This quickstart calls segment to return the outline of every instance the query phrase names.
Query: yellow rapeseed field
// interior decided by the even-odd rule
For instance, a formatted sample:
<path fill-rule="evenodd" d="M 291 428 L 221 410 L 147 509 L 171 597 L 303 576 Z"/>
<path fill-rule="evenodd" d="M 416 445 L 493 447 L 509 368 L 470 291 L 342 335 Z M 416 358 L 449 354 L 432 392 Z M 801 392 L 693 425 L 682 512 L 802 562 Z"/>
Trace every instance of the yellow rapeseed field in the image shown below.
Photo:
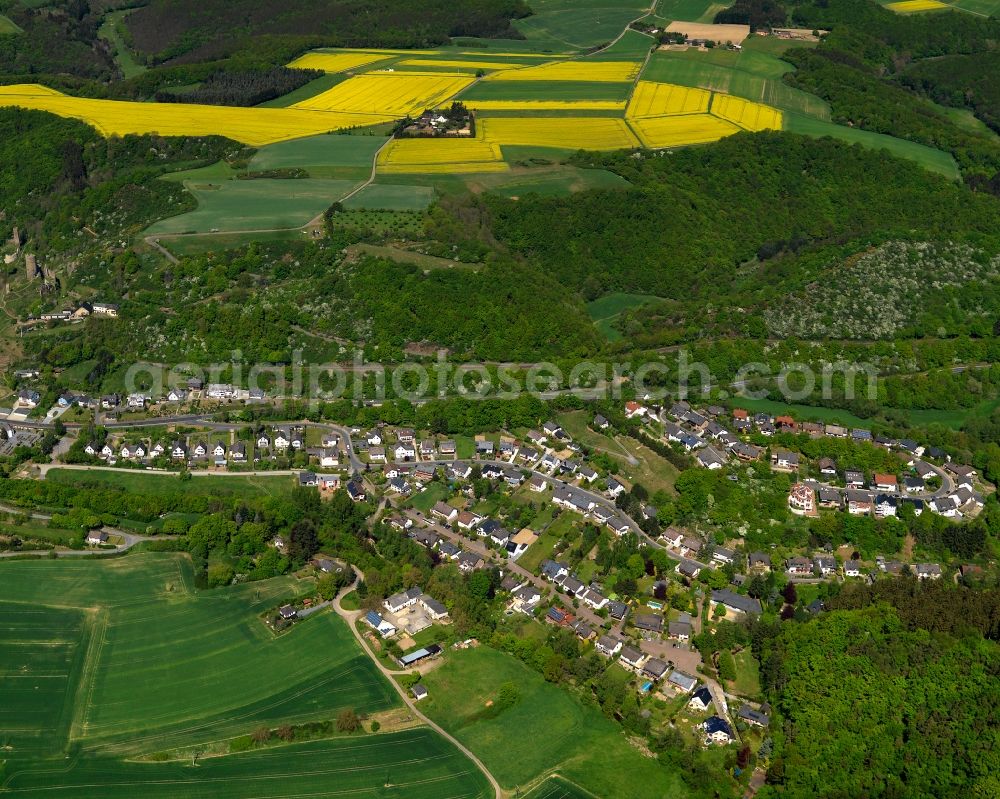
<path fill-rule="evenodd" d="M 707 114 L 693 114 L 643 118 L 632 121 L 631 125 L 645 146 L 652 148 L 680 146 L 712 142 L 729 135 L 739 132 L 740 128 L 731 123 Z"/>
<path fill-rule="evenodd" d="M 196 136 L 221 135 L 252 146 L 259 146 L 350 127 L 376 124 L 383 121 L 390 121 L 391 117 L 344 113 L 326 113 L 283 108 L 244 108 L 187 104 L 149 103 L 100 100 L 67 96 L 38 85 L 6 86 L 0 94 L 0 106 L 17 106 L 54 113 L 64 117 L 75 118 L 91 125 L 105 136 L 156 133 L 166 136 Z"/>
<path fill-rule="evenodd" d="M 625 108 L 625 101 L 592 101 L 588 100 L 572 101 L 546 100 L 542 101 L 518 100 L 463 100 L 466 106 L 475 110 L 489 111 L 498 110 L 516 110 L 528 112 L 535 111 L 564 110 L 620 110 Z"/>
<path fill-rule="evenodd" d="M 503 62 L 475 61 L 444 60 L 431 59 L 407 59 L 399 62 L 399 66 L 430 67 L 461 68 L 469 69 L 498 70 L 509 69 L 520 65 Z"/>
<path fill-rule="evenodd" d="M 319 70 L 329 73 L 338 73 L 384 60 L 388 57 L 384 54 L 370 53 L 359 51 L 330 53 L 314 52 L 307 53 L 289 63 L 287 67 L 294 68 Z"/>
<path fill-rule="evenodd" d="M 702 89 L 685 87 L 672 84 L 638 81 L 629 104 L 626 116 L 630 118 L 638 118 L 676 114 L 703 113 L 708 110 L 712 92 Z"/>
<path fill-rule="evenodd" d="M 329 90 L 296 104 L 292 108 L 319 111 L 329 111 L 386 115 L 392 117 L 402 117 L 408 114 L 417 114 L 440 103 L 474 82 L 474 78 L 469 75 L 460 75 L 406 72 L 372 72 L 350 78 Z"/>
<path fill-rule="evenodd" d="M 899 2 L 893 2 L 886 5 L 887 8 L 899 13 L 910 13 L 944 9 L 949 7 L 946 3 L 938 2 L 938 0 L 902 0 Z"/>
<path fill-rule="evenodd" d="M 537 81 L 579 81 L 602 82 L 631 82 L 637 77 L 641 66 L 640 62 L 610 61 L 581 61 L 554 62 L 517 69 L 506 70 L 487 76 L 484 80 Z"/>
<path fill-rule="evenodd" d="M 489 163 L 502 161 L 502 155 L 498 145 L 481 139 L 429 138 L 395 139 L 379 153 L 378 167 L 391 167 L 398 171 L 425 172 L 424 167 L 434 166 L 439 167 L 451 164 Z"/>
<path fill-rule="evenodd" d="M 745 129 L 754 132 L 768 129 L 777 130 L 782 129 L 782 115 L 780 111 L 772 107 L 729 95 L 715 94 L 712 101 L 711 113 L 715 116 L 736 124 Z"/>
<path fill-rule="evenodd" d="M 519 145 L 598 150 L 612 150 L 639 146 L 623 119 L 601 117 L 571 117 L 549 118 L 515 117 L 494 117 L 480 120 L 479 126 L 486 141 L 502 145 Z"/>

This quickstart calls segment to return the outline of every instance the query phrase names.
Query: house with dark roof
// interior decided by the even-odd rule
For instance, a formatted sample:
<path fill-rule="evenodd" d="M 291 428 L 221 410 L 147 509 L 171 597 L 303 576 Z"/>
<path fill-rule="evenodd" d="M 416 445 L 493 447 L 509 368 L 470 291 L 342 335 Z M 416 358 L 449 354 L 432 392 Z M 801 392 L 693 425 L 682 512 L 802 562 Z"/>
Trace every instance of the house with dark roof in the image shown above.
<path fill-rule="evenodd" d="M 662 616 L 658 614 L 653 613 L 651 614 L 638 614 L 634 619 L 634 625 L 641 630 L 658 634 L 662 633 L 664 626 L 664 621 Z"/>
<path fill-rule="evenodd" d="M 713 603 L 723 605 L 727 611 L 754 615 L 758 615 L 763 611 L 759 600 L 750 597 L 737 594 L 727 589 L 711 591 L 711 599 Z"/>
<path fill-rule="evenodd" d="M 733 732 L 728 722 L 718 716 L 713 716 L 706 720 L 701 726 L 704 730 L 708 739 L 712 742 L 717 744 L 724 745 L 730 743 L 733 739 Z"/>
<path fill-rule="evenodd" d="M 712 695 L 707 686 L 701 686 L 692 694 L 688 702 L 689 707 L 696 711 L 703 712 L 709 709 L 713 703 Z"/>
<path fill-rule="evenodd" d="M 753 709 L 749 704 L 743 704 L 739 709 L 737 713 L 737 717 L 749 724 L 763 728 L 768 728 L 770 719 L 768 714 L 762 711 Z"/>

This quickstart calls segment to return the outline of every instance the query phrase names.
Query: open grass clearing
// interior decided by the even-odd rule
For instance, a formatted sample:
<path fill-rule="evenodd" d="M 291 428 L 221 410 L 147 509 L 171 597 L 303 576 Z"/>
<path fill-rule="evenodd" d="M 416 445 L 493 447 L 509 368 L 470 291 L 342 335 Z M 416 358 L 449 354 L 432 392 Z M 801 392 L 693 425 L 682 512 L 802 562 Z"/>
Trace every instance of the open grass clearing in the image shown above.
<path fill-rule="evenodd" d="M 593 795 L 557 775 L 549 778 L 525 795 L 525 799 L 596 799 Z"/>
<path fill-rule="evenodd" d="M 446 484 L 439 482 L 432 482 L 422 491 L 410 498 L 405 504 L 409 507 L 415 508 L 425 514 L 429 513 L 432 506 L 436 503 L 445 499 L 449 495 L 449 490 Z"/>
<path fill-rule="evenodd" d="M 54 468 L 46 472 L 46 479 L 63 484 L 91 487 L 114 487 L 131 493 L 158 495 L 177 493 L 240 496 L 282 496 L 290 494 L 295 486 L 295 479 L 288 475 L 208 475 L 193 477 L 188 481 L 181 481 L 176 474 L 160 473 L 131 470 L 91 470 Z"/>
<path fill-rule="evenodd" d="M 733 655 L 736 667 L 736 680 L 729 684 L 730 690 L 741 696 L 752 698 L 759 696 L 761 691 L 759 675 L 759 665 L 748 647 Z"/>
<path fill-rule="evenodd" d="M 666 796 L 682 799 L 688 793 L 679 776 L 631 747 L 618 727 L 593 707 L 578 702 L 570 693 L 545 681 L 542 676 L 512 657 L 483 646 L 474 649 L 452 652 L 442 666 L 424 676 L 430 696 L 421 709 L 476 753 L 504 787 L 511 790 L 557 771 L 563 777 L 604 799 L 661 799 Z M 507 682 L 515 683 L 521 695 L 515 704 L 497 713 L 491 712 L 486 703 L 496 699 L 498 687 Z"/>
<path fill-rule="evenodd" d="M 22 29 L 18 26 L 7 16 L 0 14 L 0 35 L 18 34 L 22 32 Z"/>
<path fill-rule="evenodd" d="M 658 296 L 618 292 L 614 292 L 587 303 L 587 311 L 599 331 L 610 341 L 616 341 L 621 339 L 622 335 L 612 324 L 624 311 L 661 301 Z"/>
<path fill-rule="evenodd" d="M 125 79 L 129 79 L 145 72 L 147 67 L 136 60 L 123 35 L 124 19 L 133 9 L 125 9 L 107 13 L 98 31 L 98 36 L 110 43 L 114 54 L 114 58 Z M 4 32 L 1 24 L 4 18 L 0 17 L 0 33 Z"/>
<path fill-rule="evenodd" d="M 949 153 L 909 141 L 860 129 L 838 125 L 818 119 L 788 112 L 784 118 L 785 127 L 788 131 L 817 137 L 828 136 L 853 144 L 858 144 L 873 149 L 883 149 L 898 157 L 916 162 L 928 170 L 936 172 L 956 181 L 961 177 L 955 160 Z"/>
<path fill-rule="evenodd" d="M 731 407 L 742 407 L 752 411 L 762 411 L 776 415 L 788 413 L 801 420 L 812 420 L 868 429 L 873 421 L 859 417 L 845 410 L 840 409 L 784 403 L 765 399 L 760 400 L 738 397 L 730 402 Z M 885 409 L 905 415 L 912 426 L 923 426 L 933 424 L 940 424 L 955 430 L 960 429 L 970 417 L 983 417 L 991 415 L 1000 405 L 1000 398 L 986 399 L 971 408 L 949 410 L 927 409 Z"/>

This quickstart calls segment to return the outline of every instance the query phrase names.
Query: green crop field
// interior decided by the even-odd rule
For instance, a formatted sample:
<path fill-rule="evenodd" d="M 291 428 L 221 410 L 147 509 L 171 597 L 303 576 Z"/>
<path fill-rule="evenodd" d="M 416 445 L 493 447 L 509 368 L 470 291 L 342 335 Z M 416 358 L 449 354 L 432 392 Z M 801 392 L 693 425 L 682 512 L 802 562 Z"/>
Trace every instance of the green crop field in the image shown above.
<path fill-rule="evenodd" d="M 438 799 L 443 797 L 485 799 L 494 795 L 484 776 L 450 744 L 427 728 L 392 733 L 281 746 L 242 754 L 200 759 L 194 767 L 189 760 L 161 763 L 142 763 L 92 759 L 66 761 L 53 770 L 19 771 L 8 768 L 7 793 L 19 797 L 52 797 L 68 799 L 234 799 L 278 799 L 334 797 L 345 799 L 405 799 Z"/>
<path fill-rule="evenodd" d="M 642 61 L 657 43 L 653 37 L 629 28 L 620 39 L 609 47 L 592 56 L 588 57 L 584 60 L 591 61 L 612 60 L 616 61 L 623 60 Z"/>
<path fill-rule="evenodd" d="M 5 745 L 15 752 L 32 754 L 48 752 L 67 738 L 72 720 L 72 699 L 85 658 L 93 617 L 81 610 L 17 604 L 0 601 L 0 706 L 0 729 Z M 3 598 L 13 598 L 12 592 L 0 587 Z"/>
<path fill-rule="evenodd" d="M 260 179 L 256 180 L 232 180 L 215 183 L 201 183 L 189 182 L 184 185 L 198 200 L 197 210 L 157 222 L 146 230 L 149 235 L 176 233 L 279 229 L 291 229 L 305 225 L 354 187 L 354 181 L 321 179 Z"/>
<path fill-rule="evenodd" d="M 948 4 L 953 7 L 974 14 L 993 17 L 1000 16 L 1000 0 L 956 0 Z"/>
<path fill-rule="evenodd" d="M 526 795 L 524 799 L 594 799 L 593 795 L 559 777 L 550 777 Z"/>
<path fill-rule="evenodd" d="M 357 646 L 345 624 L 330 611 L 301 622 L 279 637 L 272 634 L 258 616 L 311 589 L 311 584 L 283 578 L 209 591 L 194 591 L 191 565 L 185 555 L 145 553 L 112 560 L 90 561 L 17 561 L 0 564 L 0 600 L 7 601 L 5 620 L 14 601 L 22 611 L 44 608 L 43 622 L 52 627 L 52 640 L 80 640 L 81 622 L 43 606 L 48 601 L 73 610 L 77 620 L 85 609 L 93 618 L 93 641 L 77 681 L 64 680 L 63 690 L 75 698 L 72 728 L 63 721 L 62 734 L 54 734 L 44 715 L 55 713 L 49 692 L 30 694 L 15 705 L 15 717 L 6 719 L 5 728 L 45 735 L 54 751 L 66 745 L 66 728 L 70 739 L 116 753 L 149 752 L 246 733 L 263 724 L 294 723 L 332 717 L 345 706 L 368 712 L 396 707 L 399 698 Z M 66 653 L 51 665 L 46 658 L 34 672 L 28 660 L 24 677 L 42 679 L 60 663 L 64 672 L 70 656 Z"/>
<path fill-rule="evenodd" d="M 305 169 L 313 178 L 365 178 L 369 176 L 375 155 L 388 139 L 384 136 L 356 136 L 329 134 L 273 144 L 259 149 L 251 160 L 248 169 L 254 171 L 299 168 Z"/>
<path fill-rule="evenodd" d="M 594 708 L 577 702 L 567 691 L 549 683 L 515 658 L 484 647 L 450 653 L 446 662 L 423 678 L 431 696 L 421 704 L 424 711 L 479 756 L 502 785 L 512 790 L 555 772 L 603 799 L 683 799 L 688 793 L 679 776 L 631 747 L 618 727 Z M 520 691 L 519 701 L 495 715 L 488 711 L 487 702 L 496 699 L 498 685 L 512 681 Z"/>
<path fill-rule="evenodd" d="M 426 209 L 432 201 L 434 196 L 433 188 L 428 187 L 406 185 L 373 183 L 343 203 L 346 209 L 383 209 L 405 211 L 418 211 Z"/>
<path fill-rule="evenodd" d="M 243 247 L 255 242 L 302 241 L 310 240 L 308 232 L 301 230 L 281 230 L 258 233 L 223 233 L 194 236 L 185 236 L 179 235 L 160 238 L 160 244 L 177 256 L 193 255 L 212 252 L 218 252 Z"/>
<path fill-rule="evenodd" d="M 619 1 L 605 0 L 535 0 L 531 6 L 534 13 L 528 17 L 514 21 L 514 25 L 530 42 L 554 48 L 582 49 L 607 43 L 616 38 L 631 21 L 642 16 L 648 5 L 638 0 Z"/>
<path fill-rule="evenodd" d="M 161 474 L 128 470 L 87 470 L 54 468 L 47 472 L 46 479 L 56 482 L 80 486 L 117 487 L 127 491 L 143 494 L 202 493 L 217 496 L 259 496 L 263 494 L 277 496 L 290 494 L 295 486 L 295 480 L 289 475 L 205 475 L 194 477 L 188 482 L 181 482 L 176 474 Z"/>
<path fill-rule="evenodd" d="M 681 21 L 711 23 L 717 12 L 727 7 L 726 3 L 719 3 L 712 0 L 660 0 L 656 6 L 656 18 L 665 21 Z"/>
<path fill-rule="evenodd" d="M 885 149 L 895 156 L 915 161 L 925 168 L 957 181 L 960 177 L 957 165 L 950 154 L 919 144 L 890 136 L 834 124 L 829 122 L 797 114 L 785 114 L 785 130 L 817 137 L 828 136 L 854 144 L 859 144 L 872 149 Z"/>
<path fill-rule="evenodd" d="M 458 98 L 470 102 L 477 100 L 538 101 L 548 100 L 561 101 L 625 101 L 632 87 L 632 83 L 615 83 L 576 81 L 523 81 L 506 80 L 502 81 L 482 82 L 473 85 Z"/>
<path fill-rule="evenodd" d="M 829 119 L 829 107 L 819 97 L 789 86 L 781 81 L 780 76 L 791 69 L 789 64 L 767 54 L 758 52 L 738 53 L 711 50 L 707 51 L 688 50 L 684 51 L 660 51 L 652 56 L 643 71 L 641 79 L 710 89 L 825 120 Z"/>

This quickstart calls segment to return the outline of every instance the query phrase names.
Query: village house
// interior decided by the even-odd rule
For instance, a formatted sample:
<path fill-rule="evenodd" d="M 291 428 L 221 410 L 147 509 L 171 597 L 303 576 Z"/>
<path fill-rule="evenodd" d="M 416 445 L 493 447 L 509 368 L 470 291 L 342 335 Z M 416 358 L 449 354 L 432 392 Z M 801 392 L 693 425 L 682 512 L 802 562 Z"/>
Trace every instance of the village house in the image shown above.
<path fill-rule="evenodd" d="M 595 645 L 596 651 L 607 657 L 612 657 L 620 652 L 623 647 L 623 642 L 619 637 L 609 634 L 599 636 Z"/>
<path fill-rule="evenodd" d="M 789 471 L 798 469 L 799 465 L 799 458 L 798 454 L 784 450 L 779 449 L 774 452 L 772 456 L 772 466 L 780 470 L 787 470 Z"/>
<path fill-rule="evenodd" d="M 769 715 L 762 710 L 755 710 L 748 704 L 743 703 L 737 713 L 737 717 L 749 725 L 765 728 L 769 727 Z"/>
<path fill-rule="evenodd" d="M 788 496 L 788 506 L 792 513 L 798 515 L 811 515 L 815 513 L 816 507 L 816 495 L 814 490 L 809 485 L 799 482 L 793 485 Z"/>
<path fill-rule="evenodd" d="M 634 671 L 638 671 L 641 667 L 646 657 L 642 651 L 631 646 L 623 646 L 620 651 L 619 660 L 619 664 L 628 669 Z"/>
<path fill-rule="evenodd" d="M 711 470 L 717 470 L 722 468 L 725 464 L 725 458 L 712 447 L 705 447 L 695 456 L 698 463 L 704 468 Z"/>
<path fill-rule="evenodd" d="M 453 521 L 457 518 L 459 512 L 457 508 L 453 507 L 442 501 L 437 501 L 431 509 L 431 515 L 444 521 L 449 523 Z"/>
<path fill-rule="evenodd" d="M 919 580 L 936 580 L 942 578 L 942 570 L 940 565 L 935 563 L 919 563 L 914 565 L 913 569 L 914 573 Z"/>
<path fill-rule="evenodd" d="M 684 672 L 678 670 L 674 670 L 667 679 L 667 683 L 679 693 L 688 693 L 694 690 L 698 682 L 696 678 Z"/>
<path fill-rule="evenodd" d="M 875 472 L 873 476 L 873 485 L 875 490 L 885 492 L 896 492 L 898 487 L 896 475 Z"/>
<path fill-rule="evenodd" d="M 727 589 L 711 591 L 711 601 L 715 604 L 720 604 L 729 612 L 740 614 L 756 615 L 760 615 L 762 609 L 760 601 L 751 597 L 737 594 Z"/>
<path fill-rule="evenodd" d="M 682 642 L 686 642 L 690 639 L 692 632 L 692 626 L 690 622 L 677 621 L 668 623 L 668 638 Z"/>
<path fill-rule="evenodd" d="M 713 743 L 721 745 L 729 744 L 733 739 L 733 733 L 731 728 L 725 720 L 718 716 L 713 716 L 708 719 L 701 725 L 706 734 L 706 738 Z"/>
<path fill-rule="evenodd" d="M 688 706 L 693 710 L 700 712 L 707 711 L 713 704 L 713 699 L 710 690 L 705 686 L 701 686 L 692 694 L 688 702 Z"/>

